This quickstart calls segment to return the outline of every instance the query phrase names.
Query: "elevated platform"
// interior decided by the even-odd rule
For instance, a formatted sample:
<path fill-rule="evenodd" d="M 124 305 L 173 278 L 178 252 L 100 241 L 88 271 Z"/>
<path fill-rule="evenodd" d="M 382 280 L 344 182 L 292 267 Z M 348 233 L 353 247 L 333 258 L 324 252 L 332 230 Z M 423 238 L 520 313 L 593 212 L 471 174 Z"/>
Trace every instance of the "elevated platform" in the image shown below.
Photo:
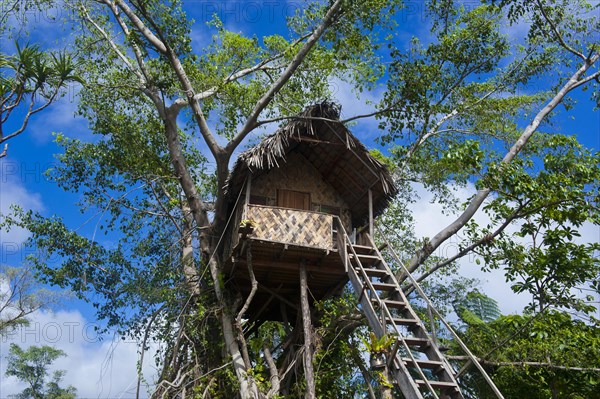
<path fill-rule="evenodd" d="M 287 320 L 294 325 L 299 307 L 300 295 L 299 270 L 301 264 L 305 265 L 308 276 L 308 284 L 311 300 L 321 300 L 339 294 L 349 279 L 337 250 L 280 242 L 246 236 L 241 238 L 233 251 L 233 255 L 224 267 L 228 278 L 227 283 L 242 295 L 244 301 L 249 295 L 251 287 L 247 261 L 249 249 L 252 260 L 252 268 L 258 284 L 258 289 L 247 312 L 247 317 L 253 321 L 260 320 Z"/>

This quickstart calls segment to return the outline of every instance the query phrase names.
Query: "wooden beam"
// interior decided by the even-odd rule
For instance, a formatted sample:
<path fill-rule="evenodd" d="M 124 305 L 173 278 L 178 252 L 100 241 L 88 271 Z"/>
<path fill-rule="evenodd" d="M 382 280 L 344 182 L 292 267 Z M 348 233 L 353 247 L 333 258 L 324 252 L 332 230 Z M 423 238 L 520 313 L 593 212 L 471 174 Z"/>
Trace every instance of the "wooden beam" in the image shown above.
<path fill-rule="evenodd" d="M 287 270 L 294 271 L 298 270 L 298 264 L 293 262 L 261 260 L 253 260 L 253 266 L 256 273 L 265 269 L 273 270 Z M 326 263 L 321 266 L 309 264 L 305 264 L 306 270 L 309 272 L 317 274 L 322 274 L 332 276 L 340 275 L 345 277 L 346 273 L 340 259 L 337 259 L 334 264 L 340 267 L 333 267 L 327 263 Z"/>
<path fill-rule="evenodd" d="M 369 235 L 374 238 L 374 228 L 373 207 L 373 197 L 371 188 L 369 188 L 368 193 L 368 198 L 369 218 Z"/>
<path fill-rule="evenodd" d="M 259 283 L 259 288 L 271 294 L 294 309 L 298 310 L 297 306 L 284 297 L 280 295 L 276 292 L 263 285 Z"/>
<path fill-rule="evenodd" d="M 254 322 L 259 319 L 260 316 L 265 310 L 275 297 L 272 293 L 270 296 L 261 307 L 258 311 L 253 314 L 253 316 L 250 321 L 253 322 Z"/>

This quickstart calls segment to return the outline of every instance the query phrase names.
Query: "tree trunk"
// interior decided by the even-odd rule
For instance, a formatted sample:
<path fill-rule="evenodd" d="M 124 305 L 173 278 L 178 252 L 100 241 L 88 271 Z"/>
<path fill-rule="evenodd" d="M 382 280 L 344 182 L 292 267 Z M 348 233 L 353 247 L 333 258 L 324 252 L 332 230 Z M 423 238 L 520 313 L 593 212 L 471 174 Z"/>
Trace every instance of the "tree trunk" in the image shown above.
<path fill-rule="evenodd" d="M 381 395 L 382 399 L 393 399 L 393 394 L 391 384 L 392 379 L 391 378 L 391 374 L 389 371 L 389 367 L 386 365 L 384 369 L 382 371 L 382 375 L 384 380 L 382 384 L 381 385 Z"/>
<path fill-rule="evenodd" d="M 182 261 L 183 271 L 188 291 L 192 297 L 197 297 L 200 295 L 200 277 L 194 261 L 193 244 L 193 217 L 188 203 L 184 202 L 181 207 L 183 215 L 184 221 L 182 233 Z"/>
<path fill-rule="evenodd" d="M 300 268 L 301 307 L 304 337 L 304 357 L 303 355 L 305 379 L 307 387 L 306 388 L 305 399 L 312 399 L 316 398 L 313 362 L 312 326 L 311 317 L 308 299 L 308 289 L 306 267 L 304 263 L 300 263 Z"/>
<path fill-rule="evenodd" d="M 168 114 L 164 121 L 168 148 L 175 171 L 186 197 L 187 203 L 196 223 L 196 227 L 203 228 L 200 240 L 202 255 L 209 268 L 217 302 L 220 306 L 219 314 L 225 346 L 228 353 L 231 357 L 234 370 L 240 385 L 240 395 L 243 399 L 260 397 L 256 386 L 248 375 L 235 334 L 234 329 L 232 312 L 228 308 L 222 284 L 221 272 L 216 255 L 218 240 L 212 240 L 212 232 L 206 209 L 200 197 L 187 165 L 179 138 L 175 115 Z"/>

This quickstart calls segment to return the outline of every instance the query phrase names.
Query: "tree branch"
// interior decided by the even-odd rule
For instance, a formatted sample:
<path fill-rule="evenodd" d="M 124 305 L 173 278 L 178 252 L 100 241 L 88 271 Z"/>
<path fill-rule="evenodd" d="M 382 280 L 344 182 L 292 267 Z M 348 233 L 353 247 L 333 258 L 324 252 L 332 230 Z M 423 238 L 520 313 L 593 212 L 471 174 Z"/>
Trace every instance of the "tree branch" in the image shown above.
<path fill-rule="evenodd" d="M 438 263 L 415 279 L 417 283 L 419 283 L 434 273 L 438 270 L 459 259 L 466 255 L 474 249 L 482 245 L 491 241 L 508 227 L 513 220 L 520 216 L 519 212 L 522 208 L 522 205 L 516 210 L 492 233 L 486 235 L 460 251 L 455 255 L 443 261 Z M 414 290 L 414 287 L 411 283 L 404 291 L 407 296 Z"/>
<path fill-rule="evenodd" d="M 158 52 L 165 54 L 167 53 L 167 46 L 155 35 L 152 32 L 134 12 L 121 0 L 115 0 L 115 2 L 118 6 L 129 19 L 141 34 L 156 48 Z M 104 4 L 108 6 L 112 9 L 112 5 L 109 0 L 101 0 Z"/>
<path fill-rule="evenodd" d="M 520 152 L 545 118 L 560 104 L 568 93 L 576 87 L 580 79 L 597 59 L 597 56 L 592 60 L 586 60 L 582 66 L 574 73 L 558 92 L 536 115 L 501 161 L 501 165 L 505 165 L 511 162 Z M 411 272 L 415 271 L 431 254 L 438 247 L 462 228 L 474 215 L 492 190 L 488 188 L 483 188 L 478 191 L 462 214 L 453 222 L 437 234 L 421 249 L 417 253 L 411 260 L 407 268 Z M 403 277 L 400 273 L 397 278 L 403 281 Z"/>
<path fill-rule="evenodd" d="M 257 120 L 261 112 L 266 108 L 276 95 L 292 76 L 297 69 L 302 63 L 310 51 L 318 41 L 329 26 L 333 23 L 339 12 L 342 6 L 343 0 L 336 0 L 331 6 L 325 15 L 322 22 L 313 32 L 280 76 L 258 101 L 248 117 L 245 124 L 232 140 L 227 145 L 225 149 L 227 153 L 232 153 L 246 135 L 256 127 Z"/>
<path fill-rule="evenodd" d="M 35 114 L 43 110 L 49 106 L 56 98 L 60 90 L 60 88 L 64 82 L 61 79 L 57 84 L 53 92 L 47 99 L 45 103 L 37 108 L 34 109 L 35 102 L 34 97 L 35 92 L 31 97 L 31 102 L 29 106 L 26 114 L 20 127 L 15 131 L 9 135 L 0 137 L 0 143 L 4 142 L 22 133 L 26 128 L 28 124 L 30 117 Z"/>
<path fill-rule="evenodd" d="M 536 4 L 537 4 L 543 17 L 548 23 L 556 38 L 559 42 L 562 47 L 573 54 L 585 60 L 586 60 L 585 55 L 578 51 L 574 49 L 565 42 L 557 27 L 554 23 L 549 17 L 544 9 L 543 5 L 540 0 L 536 0 Z"/>
<path fill-rule="evenodd" d="M 525 366 L 540 367 L 547 368 L 555 370 L 578 371 L 583 372 L 600 372 L 600 368 L 575 367 L 555 365 L 550 363 L 542 362 L 532 362 L 528 361 L 516 362 L 501 362 L 486 360 L 482 358 L 477 357 L 477 360 L 482 364 L 492 366 L 512 366 L 510 367 L 519 366 L 523 367 Z M 451 356 L 446 356 L 447 359 L 452 360 L 469 360 L 467 356 L 453 356 L 449 355 Z"/>
<path fill-rule="evenodd" d="M 118 48 L 113 40 L 109 36 L 104 29 L 103 29 L 92 19 L 87 10 L 84 6 L 80 6 L 85 19 L 95 28 L 109 45 L 118 58 L 122 60 L 130 71 L 135 74 L 138 78 L 141 84 L 145 84 L 145 79 L 140 71 L 133 67 L 129 60 Z M 116 8 L 114 6 L 110 5 L 113 15 L 117 16 Z"/>
<path fill-rule="evenodd" d="M 144 62 L 144 58 L 138 45 L 134 42 L 130 40 L 130 45 L 134 53 L 136 60 L 141 71 L 145 78 L 145 83 L 150 83 L 150 79 Z M 115 18 L 126 37 L 131 37 L 131 32 L 123 19 L 122 19 L 120 14 L 114 5 L 111 5 L 111 9 Z"/>

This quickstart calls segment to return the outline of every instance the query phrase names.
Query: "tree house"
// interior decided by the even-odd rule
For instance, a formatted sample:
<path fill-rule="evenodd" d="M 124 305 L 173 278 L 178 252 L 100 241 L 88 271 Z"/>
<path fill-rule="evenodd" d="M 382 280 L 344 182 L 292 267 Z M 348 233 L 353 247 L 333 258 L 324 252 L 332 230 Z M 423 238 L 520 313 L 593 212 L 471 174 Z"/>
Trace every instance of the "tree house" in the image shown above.
<path fill-rule="evenodd" d="M 253 320 L 288 320 L 294 323 L 300 297 L 299 267 L 305 267 L 311 299 L 319 300 L 338 294 L 348 281 L 347 268 L 339 254 L 338 231 L 343 228 L 354 240 L 360 240 L 360 230 L 372 231 L 373 219 L 384 210 L 395 191 L 392 180 L 384 165 L 372 156 L 364 146 L 339 120 L 339 109 L 332 104 L 324 103 L 308 108 L 299 116 L 249 150 L 241 154 L 234 166 L 226 187 L 230 218 L 223 250 L 225 270 L 229 282 L 245 300 L 250 295 L 252 284 L 248 264 L 249 259 L 257 283 L 256 290 L 245 316 Z"/>
<path fill-rule="evenodd" d="M 230 216 L 224 237 L 223 258 L 228 285 L 240 294 L 240 310 L 244 317 L 259 323 L 267 320 L 302 321 L 304 346 L 303 361 L 308 397 L 314 397 L 314 383 L 311 302 L 337 295 L 349 281 L 371 330 L 377 338 L 390 337 L 393 343 L 383 358 L 377 358 L 372 367 L 385 373 L 406 399 L 463 399 L 456 371 L 437 346 L 435 335 L 431 335 L 405 296 L 395 275 L 373 240 L 373 220 L 387 205 L 396 192 L 391 177 L 383 164 L 373 157 L 339 120 L 339 108 L 327 103 L 310 107 L 302 114 L 246 152 L 242 153 L 234 166 L 226 187 Z M 485 371 L 460 340 L 459 335 L 455 337 L 499 398 L 503 398 Z M 431 303 L 413 279 L 416 288 L 432 309 Z"/>

